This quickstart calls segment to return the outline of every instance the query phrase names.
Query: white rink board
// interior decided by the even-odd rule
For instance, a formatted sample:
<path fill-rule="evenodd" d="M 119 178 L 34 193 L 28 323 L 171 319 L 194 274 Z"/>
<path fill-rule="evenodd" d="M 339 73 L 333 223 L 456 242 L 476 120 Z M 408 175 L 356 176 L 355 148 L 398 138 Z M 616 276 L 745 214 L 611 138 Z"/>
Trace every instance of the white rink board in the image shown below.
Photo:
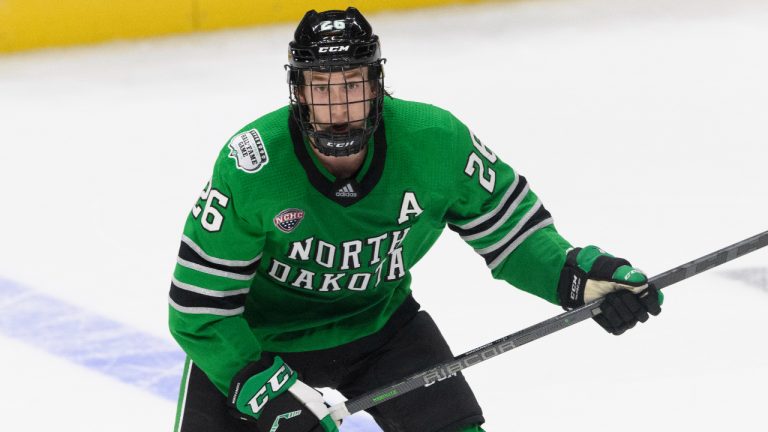
<path fill-rule="evenodd" d="M 553 215 L 560 232 L 574 244 L 596 244 L 655 274 L 767 229 L 768 85 L 768 3 L 760 1 L 575 0 L 515 2 L 371 16 L 387 61 L 386 83 L 396 97 L 433 103 L 452 111 L 504 160 L 524 174 Z M 90 316 L 100 316 L 169 345 L 166 298 L 184 218 L 207 179 L 219 148 L 243 124 L 286 103 L 285 50 L 294 26 L 269 27 L 0 57 L 0 178 L 4 194 L 0 208 L 0 279 L 7 279 Z M 486 431 L 599 431 L 694 430 L 698 431 L 761 430 L 768 383 L 768 285 L 768 251 L 760 251 L 668 289 L 663 315 L 617 339 L 591 323 L 583 323 L 465 372 L 486 414 Z M 10 336 L 22 323 L 0 319 L 2 430 L 171 431 L 176 407 L 173 401 L 49 351 L 45 336 L 25 341 Z M 491 279 L 481 258 L 449 231 L 414 270 L 414 295 L 439 324 L 457 354 L 558 314 L 560 309 Z M 345 426 L 343 432 L 375 431 L 366 417 Z M 91 353 L 100 342 L 84 335 L 72 343 Z M 18 310 L 6 297 L 0 301 L 2 312 Z M 55 328 L 56 315 L 42 314 L 37 318 Z"/>

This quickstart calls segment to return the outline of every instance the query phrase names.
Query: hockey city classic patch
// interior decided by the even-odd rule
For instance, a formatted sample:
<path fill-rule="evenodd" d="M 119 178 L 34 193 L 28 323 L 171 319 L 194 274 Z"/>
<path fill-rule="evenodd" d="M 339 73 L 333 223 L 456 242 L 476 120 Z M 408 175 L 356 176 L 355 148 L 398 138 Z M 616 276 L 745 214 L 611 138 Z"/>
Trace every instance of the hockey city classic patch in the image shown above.
<path fill-rule="evenodd" d="M 288 233 L 294 230 L 299 224 L 304 217 L 305 214 L 303 210 L 293 208 L 282 210 L 278 215 L 275 216 L 273 220 L 276 227 L 283 232 Z"/>
<path fill-rule="evenodd" d="M 264 143 L 260 135 L 256 129 L 252 129 L 248 131 L 242 132 L 231 139 L 229 145 L 231 151 L 229 157 L 236 159 L 237 168 L 248 173 L 255 173 L 268 163 L 268 157 Z"/>

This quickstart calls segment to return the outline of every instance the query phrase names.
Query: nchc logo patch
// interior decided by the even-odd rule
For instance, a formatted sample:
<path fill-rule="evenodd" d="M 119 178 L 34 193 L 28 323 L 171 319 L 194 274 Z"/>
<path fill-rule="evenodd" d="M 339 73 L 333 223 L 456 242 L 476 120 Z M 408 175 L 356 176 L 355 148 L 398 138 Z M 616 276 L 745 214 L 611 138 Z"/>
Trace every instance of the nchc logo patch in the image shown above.
<path fill-rule="evenodd" d="M 283 232 L 288 233 L 294 230 L 299 224 L 304 217 L 305 214 L 303 210 L 293 208 L 282 210 L 278 215 L 276 215 L 273 219 L 275 226 Z"/>
<path fill-rule="evenodd" d="M 229 147 L 231 151 L 229 156 L 236 160 L 237 168 L 249 173 L 255 173 L 268 163 L 268 157 L 264 143 L 256 128 L 243 132 L 232 138 L 229 143 Z"/>

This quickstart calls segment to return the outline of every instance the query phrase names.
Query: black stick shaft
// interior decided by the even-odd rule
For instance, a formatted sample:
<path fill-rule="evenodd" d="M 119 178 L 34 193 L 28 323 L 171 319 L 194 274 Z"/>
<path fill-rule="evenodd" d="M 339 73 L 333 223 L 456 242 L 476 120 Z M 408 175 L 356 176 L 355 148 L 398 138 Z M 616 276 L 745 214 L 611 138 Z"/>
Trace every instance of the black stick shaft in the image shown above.
<path fill-rule="evenodd" d="M 414 390 L 454 376 L 458 372 L 525 344 L 580 322 L 600 313 L 599 307 L 603 299 L 599 299 L 573 310 L 569 311 L 460 355 L 451 360 L 410 376 L 397 383 L 382 387 L 339 405 L 332 407 L 331 412 L 345 412 L 344 416 L 366 409 Z M 768 231 L 767 231 L 682 265 L 653 277 L 649 281 L 661 289 L 703 272 L 768 245 Z M 343 405 L 347 410 L 338 408 Z"/>

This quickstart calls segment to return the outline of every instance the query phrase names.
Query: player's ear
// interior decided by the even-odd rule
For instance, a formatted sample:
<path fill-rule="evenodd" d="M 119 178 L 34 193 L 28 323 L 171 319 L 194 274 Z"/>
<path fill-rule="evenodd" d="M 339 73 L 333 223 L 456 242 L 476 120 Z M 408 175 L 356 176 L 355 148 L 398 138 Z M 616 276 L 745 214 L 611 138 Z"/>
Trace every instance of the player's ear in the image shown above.
<path fill-rule="evenodd" d="M 384 88 L 379 85 L 381 78 L 383 74 L 381 67 L 369 67 L 366 71 L 366 78 L 365 78 L 372 95 L 374 98 L 379 96 L 379 92 L 384 92 Z"/>
<path fill-rule="evenodd" d="M 366 69 L 363 73 L 363 78 L 367 93 L 371 98 L 376 98 L 378 90 L 375 80 L 371 78 L 372 74 L 371 75 L 370 69 Z"/>
<path fill-rule="evenodd" d="M 294 87 L 295 97 L 297 101 L 301 104 L 307 104 L 307 99 L 305 92 L 307 91 L 307 87 L 306 83 L 311 81 L 311 77 L 312 71 L 298 71 L 298 75 L 296 80 L 298 84 Z"/>
<path fill-rule="evenodd" d="M 304 85 L 297 85 L 295 88 L 295 96 L 297 100 L 298 100 L 300 104 L 307 104 L 307 100 L 306 93 L 308 86 Z"/>

